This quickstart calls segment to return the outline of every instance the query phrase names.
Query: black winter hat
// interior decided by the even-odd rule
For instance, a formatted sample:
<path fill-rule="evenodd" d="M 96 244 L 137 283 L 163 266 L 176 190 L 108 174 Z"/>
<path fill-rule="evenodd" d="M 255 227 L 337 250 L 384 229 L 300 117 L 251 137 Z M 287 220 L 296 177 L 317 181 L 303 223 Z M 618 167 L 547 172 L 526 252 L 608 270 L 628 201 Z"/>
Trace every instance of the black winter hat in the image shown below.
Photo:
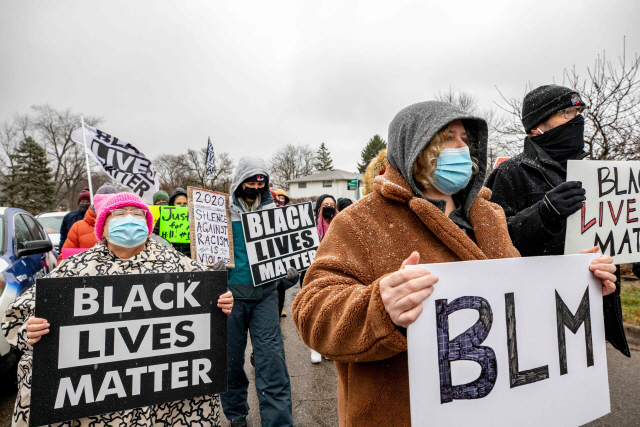
<path fill-rule="evenodd" d="M 563 109 L 574 106 L 586 106 L 580 97 L 579 93 L 569 88 L 557 85 L 545 85 L 537 88 L 528 93 L 523 100 L 522 111 L 522 122 L 526 132 L 529 133 L 533 127 L 543 122 L 554 113 Z"/>

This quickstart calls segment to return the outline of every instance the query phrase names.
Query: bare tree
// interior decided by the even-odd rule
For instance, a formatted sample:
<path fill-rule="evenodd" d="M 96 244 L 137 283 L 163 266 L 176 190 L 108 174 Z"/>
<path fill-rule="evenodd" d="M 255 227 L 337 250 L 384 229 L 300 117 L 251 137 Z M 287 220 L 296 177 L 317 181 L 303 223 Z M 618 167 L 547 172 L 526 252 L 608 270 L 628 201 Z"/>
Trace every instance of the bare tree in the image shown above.
<path fill-rule="evenodd" d="M 490 172 L 493 165 L 497 157 L 507 155 L 510 150 L 506 148 L 513 145 L 508 145 L 503 142 L 503 136 L 501 132 L 504 125 L 504 119 L 495 108 L 480 108 L 477 98 L 468 92 L 461 90 L 455 90 L 450 88 L 445 92 L 440 91 L 434 95 L 436 100 L 451 103 L 466 113 L 484 119 L 487 123 L 489 135 L 488 137 L 487 158 L 487 172 Z"/>
<path fill-rule="evenodd" d="M 632 61 L 627 61 L 625 48 L 623 42 L 623 53 L 616 64 L 606 60 L 605 52 L 598 56 L 593 67 L 587 67 L 586 77 L 582 77 L 574 66 L 571 70 L 565 69 L 562 84 L 577 91 L 591 110 L 585 115 L 585 149 L 592 160 L 640 160 L 640 76 L 637 72 L 640 68 L 640 59 L 637 54 Z M 521 123 L 522 99 L 507 98 L 498 90 L 503 100 L 503 104 L 497 104 L 503 114 L 502 118 L 503 122 L 499 129 L 504 141 L 522 140 L 525 133 Z M 525 90 L 525 94 L 533 89 L 530 83 Z"/>
<path fill-rule="evenodd" d="M 225 152 L 217 153 L 215 158 L 213 173 L 208 175 L 206 171 L 207 147 L 200 150 L 189 149 L 185 155 L 187 175 L 191 185 L 198 186 L 202 188 L 210 189 L 220 191 L 228 191 L 228 187 L 234 167 L 234 163 L 229 154 Z"/>
<path fill-rule="evenodd" d="M 177 187 L 183 186 L 186 179 L 186 166 L 187 162 L 185 154 L 178 155 L 168 154 L 164 154 L 157 157 L 153 162 L 153 163 L 158 175 L 160 185 L 160 189 L 167 191 L 169 193 Z"/>
<path fill-rule="evenodd" d="M 279 186 L 286 190 L 290 189 L 287 181 L 296 178 L 309 175 L 315 172 L 315 163 L 317 162 L 316 151 L 308 145 L 298 145 L 289 144 L 278 149 L 270 160 L 269 165 L 271 173 L 271 180 L 274 184 Z"/>
<path fill-rule="evenodd" d="M 215 163 L 213 174 L 206 175 L 206 148 L 199 150 L 188 150 L 186 154 L 175 155 L 165 154 L 157 157 L 154 162 L 154 166 L 158 174 L 160 183 L 160 188 L 170 193 L 177 187 L 187 188 L 189 186 L 194 186 L 224 192 L 228 192 L 231 176 L 235 164 L 227 152 L 217 153 Z"/>
<path fill-rule="evenodd" d="M 72 112 L 68 109 L 59 111 L 48 105 L 32 106 L 34 114 L 30 119 L 29 128 L 33 130 L 37 138 L 44 146 L 50 161 L 53 171 L 53 178 L 55 186 L 55 193 L 59 201 L 66 199 L 69 207 L 74 207 L 79 190 L 79 184 L 82 180 L 86 180 L 86 169 L 84 151 L 82 146 L 71 140 L 71 133 L 80 126 L 80 115 Z M 101 119 L 96 117 L 86 117 L 85 122 L 91 126 L 95 126 L 100 123 Z"/>

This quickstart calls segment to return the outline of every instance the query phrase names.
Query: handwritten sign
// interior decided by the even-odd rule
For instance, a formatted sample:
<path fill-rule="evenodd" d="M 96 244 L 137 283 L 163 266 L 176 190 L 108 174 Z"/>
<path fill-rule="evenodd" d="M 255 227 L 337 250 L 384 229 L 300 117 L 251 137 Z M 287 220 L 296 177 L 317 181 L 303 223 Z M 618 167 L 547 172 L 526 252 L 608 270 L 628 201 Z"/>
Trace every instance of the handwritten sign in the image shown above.
<path fill-rule="evenodd" d="M 36 426 L 201 396 L 227 390 L 227 316 L 214 304 L 227 287 L 227 276 L 225 271 L 198 272 L 37 279 L 36 315 L 46 317 L 51 323 L 51 331 L 34 347 L 30 426 Z"/>
<path fill-rule="evenodd" d="M 195 261 L 205 265 L 211 266 L 222 259 L 227 267 L 234 268 L 233 233 L 230 227 L 230 216 L 228 195 L 204 189 L 189 187 L 188 191 L 189 207 L 191 220 L 191 249 L 192 257 Z"/>
<path fill-rule="evenodd" d="M 160 206 L 160 226 L 159 230 L 160 236 L 172 243 L 190 243 L 189 213 L 188 206 Z"/>
<path fill-rule="evenodd" d="M 154 227 L 160 216 L 160 205 L 150 205 L 148 206 L 153 216 L 153 219 Z"/>
<path fill-rule="evenodd" d="M 319 241 L 311 203 L 310 202 L 242 214 L 243 227 L 248 257 L 255 287 L 271 281 L 284 277 L 288 268 L 293 267 L 300 271 L 306 270 L 314 260 Z"/>
<path fill-rule="evenodd" d="M 640 188 L 640 161 L 568 161 L 567 181 L 581 181 L 586 192 L 586 201 L 580 210 L 568 218 L 565 245 L 565 254 L 575 254 L 586 248 L 599 246 L 603 254 L 612 256 L 616 264 L 635 262 L 640 261 L 640 202 L 639 198 Z"/>
<path fill-rule="evenodd" d="M 408 351 L 411 417 L 413 426 L 481 426 L 577 426 L 585 424 L 610 412 L 610 407 L 601 285 L 588 268 L 591 261 L 599 255 L 587 254 L 444 263 L 421 266 L 439 277 L 433 293 L 423 303 L 423 312 L 408 329 Z"/>

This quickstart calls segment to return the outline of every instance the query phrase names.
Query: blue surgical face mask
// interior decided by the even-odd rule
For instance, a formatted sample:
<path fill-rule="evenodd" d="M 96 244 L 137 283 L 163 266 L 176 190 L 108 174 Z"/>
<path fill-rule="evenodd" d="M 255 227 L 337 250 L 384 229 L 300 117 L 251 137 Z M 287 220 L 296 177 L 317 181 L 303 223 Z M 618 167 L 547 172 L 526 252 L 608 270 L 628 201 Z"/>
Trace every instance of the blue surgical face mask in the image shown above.
<path fill-rule="evenodd" d="M 442 149 L 437 160 L 437 168 L 434 174 L 434 187 L 442 193 L 448 195 L 454 194 L 465 188 L 468 184 L 472 175 L 472 168 L 473 164 L 471 160 L 469 148 L 467 147 L 452 149 Z"/>
<path fill-rule="evenodd" d="M 113 218 L 108 224 L 108 241 L 116 245 L 126 248 L 134 248 L 144 243 L 148 236 L 148 228 L 146 219 L 136 218 L 131 215 L 127 215 L 123 218 Z"/>

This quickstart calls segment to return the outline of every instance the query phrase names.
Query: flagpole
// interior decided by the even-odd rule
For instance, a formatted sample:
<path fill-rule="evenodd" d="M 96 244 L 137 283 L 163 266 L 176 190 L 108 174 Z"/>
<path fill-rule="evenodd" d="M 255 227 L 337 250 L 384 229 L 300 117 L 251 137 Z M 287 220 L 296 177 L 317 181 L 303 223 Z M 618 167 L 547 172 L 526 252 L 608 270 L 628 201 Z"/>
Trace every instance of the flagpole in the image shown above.
<path fill-rule="evenodd" d="M 87 143 L 86 136 L 84 119 L 82 113 L 81 115 L 81 119 L 83 136 L 85 156 L 86 167 L 87 169 L 89 189 L 90 193 L 90 197 L 91 205 L 93 205 L 93 193 L 91 177 L 91 170 L 90 166 L 88 153 L 87 148 Z"/>

